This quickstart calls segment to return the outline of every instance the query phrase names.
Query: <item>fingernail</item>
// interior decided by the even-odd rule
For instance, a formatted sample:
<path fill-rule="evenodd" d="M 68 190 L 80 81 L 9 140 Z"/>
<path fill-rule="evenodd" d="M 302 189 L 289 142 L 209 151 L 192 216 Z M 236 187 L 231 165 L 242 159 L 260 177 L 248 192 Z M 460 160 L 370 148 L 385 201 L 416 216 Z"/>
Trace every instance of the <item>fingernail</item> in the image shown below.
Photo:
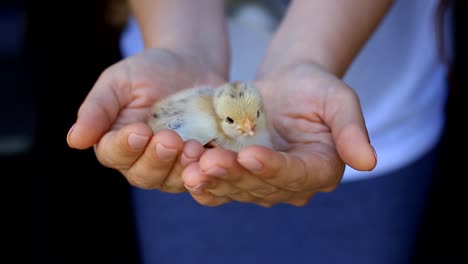
<path fill-rule="evenodd" d="M 194 146 L 193 144 L 189 146 L 188 146 L 187 142 L 183 152 L 184 156 L 188 158 L 189 159 L 195 159 L 199 158 L 202 153 L 203 153 L 204 149 L 198 142 L 197 145 Z"/>
<path fill-rule="evenodd" d="M 182 166 L 185 167 L 189 165 L 191 163 L 197 161 L 200 157 L 204 150 L 204 149 L 199 143 L 195 148 L 193 145 L 189 147 L 184 147 L 184 150 L 181 156 L 181 157 L 180 161 Z"/>
<path fill-rule="evenodd" d="M 149 137 L 148 136 L 144 136 L 133 133 L 131 133 L 128 138 L 128 143 L 130 147 L 134 150 L 139 150 L 143 149 L 146 145 L 148 141 Z"/>
<path fill-rule="evenodd" d="M 248 158 L 248 159 L 239 160 L 239 164 L 240 162 L 244 167 L 253 172 L 260 172 L 263 168 L 263 164 L 261 163 L 256 159 L 252 158 Z"/>
<path fill-rule="evenodd" d="M 184 186 L 193 193 L 196 194 L 201 194 L 203 193 L 203 189 L 208 186 L 208 183 L 207 182 L 203 182 L 199 184 L 193 187 L 192 187 L 185 185 Z"/>
<path fill-rule="evenodd" d="M 66 137 L 67 142 L 70 146 L 70 141 L 69 141 L 71 133 L 72 133 L 76 124 L 73 124 L 69 130 Z"/>
<path fill-rule="evenodd" d="M 182 166 L 183 167 L 185 168 L 186 167 L 190 164 L 198 160 L 196 159 L 190 158 L 185 155 L 185 153 L 183 153 L 181 158 L 180 162 Z"/>
<path fill-rule="evenodd" d="M 223 168 L 215 166 L 215 167 L 208 169 L 205 173 L 208 175 L 218 177 L 222 177 L 226 175 L 227 175 L 227 171 Z"/>
<path fill-rule="evenodd" d="M 160 143 L 157 143 L 156 148 L 156 152 L 160 160 L 170 160 L 174 159 L 177 153 L 177 150 L 175 149 L 171 149 L 166 147 Z"/>

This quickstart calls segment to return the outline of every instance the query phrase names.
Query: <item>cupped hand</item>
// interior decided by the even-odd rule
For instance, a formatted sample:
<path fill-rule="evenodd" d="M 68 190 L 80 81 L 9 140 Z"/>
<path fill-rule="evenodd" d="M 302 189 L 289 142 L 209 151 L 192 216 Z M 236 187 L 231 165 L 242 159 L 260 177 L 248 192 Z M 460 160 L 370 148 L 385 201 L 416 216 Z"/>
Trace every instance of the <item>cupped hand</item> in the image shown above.
<path fill-rule="evenodd" d="M 215 71 L 210 71 L 197 56 L 183 55 L 179 53 L 165 49 L 147 49 L 141 53 L 122 60 L 106 69 L 98 79 L 79 109 L 77 119 L 67 136 L 67 141 L 70 147 L 78 149 L 93 147 L 97 158 L 102 165 L 120 171 L 133 186 L 148 189 L 158 189 L 169 192 L 180 192 L 185 191 L 180 175 L 184 167 L 198 159 L 205 149 L 200 144 L 194 141 L 183 142 L 181 138 L 174 132 L 169 130 L 160 132 L 154 135 L 151 129 L 146 123 L 152 105 L 155 101 L 179 90 L 200 84 L 213 85 L 221 84 L 224 78 Z"/>
<path fill-rule="evenodd" d="M 303 207 L 318 192 L 328 192 L 334 190 L 340 183 L 346 164 L 355 169 L 365 171 L 372 170 L 377 162 L 375 153 L 368 136 L 358 97 L 351 88 L 338 78 L 315 64 L 300 64 L 280 73 L 262 77 L 256 84 L 261 91 L 264 98 L 267 117 L 271 126 L 270 131 L 274 144 L 274 150 L 259 146 L 249 146 L 236 153 L 218 148 L 206 150 L 198 162 L 191 163 L 182 174 L 183 181 L 193 197 L 201 204 L 214 206 L 233 201 L 253 203 L 268 207 L 278 203 L 284 203 Z"/>

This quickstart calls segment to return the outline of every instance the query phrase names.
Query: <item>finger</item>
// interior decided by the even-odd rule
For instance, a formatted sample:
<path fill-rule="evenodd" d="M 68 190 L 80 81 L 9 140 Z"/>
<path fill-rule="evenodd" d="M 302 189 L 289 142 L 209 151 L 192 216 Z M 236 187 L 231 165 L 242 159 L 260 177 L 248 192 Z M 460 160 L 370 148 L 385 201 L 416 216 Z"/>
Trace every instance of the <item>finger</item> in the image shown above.
<path fill-rule="evenodd" d="M 162 130 L 155 134 L 150 143 L 141 156 L 128 169 L 123 171 L 124 174 L 132 185 L 145 189 L 161 189 L 163 183 L 170 173 L 177 159 L 183 148 L 183 142 L 178 134 L 171 130 Z"/>
<path fill-rule="evenodd" d="M 198 142 L 194 140 L 189 140 L 184 143 L 183 153 L 179 156 L 177 161 L 167 177 L 164 182 L 162 188 L 164 191 L 174 193 L 186 191 L 181 175 L 183 171 L 190 163 L 198 161 L 204 151 L 204 147 Z"/>
<path fill-rule="evenodd" d="M 344 164 L 338 157 L 333 148 L 325 144 L 318 144 L 300 146 L 295 149 L 291 149 L 289 153 L 283 152 L 279 152 L 266 148 L 251 146 L 247 147 L 240 151 L 238 158 L 239 163 L 253 174 L 274 186 L 294 192 L 311 191 L 315 190 L 320 191 L 328 190 L 336 187 L 339 183 L 344 170 Z"/>
<path fill-rule="evenodd" d="M 229 197 L 221 196 L 217 196 L 205 190 L 211 184 L 205 177 L 201 176 L 199 167 L 198 162 L 193 162 L 183 171 L 182 176 L 185 186 L 195 201 L 203 205 L 210 206 L 216 206 L 230 202 L 232 201 Z"/>
<path fill-rule="evenodd" d="M 145 124 L 141 123 L 134 123 L 117 130 L 113 130 L 104 135 L 100 141 L 95 146 L 95 153 L 97 158 L 101 164 L 107 167 L 119 170 L 128 170 L 132 165 L 144 152 L 149 140 L 153 134 L 152 130 Z"/>
<path fill-rule="evenodd" d="M 261 199 L 254 196 L 249 193 L 238 188 L 230 183 L 226 181 L 220 180 L 215 180 L 205 188 L 206 191 L 216 196 L 221 197 L 228 197 L 233 200 L 240 202 L 249 203 L 265 203 Z"/>
<path fill-rule="evenodd" d="M 294 205 L 292 206 L 302 207 L 307 205 L 315 194 L 314 192 L 299 192 L 301 193 L 296 193 L 287 200 L 284 202 L 287 204 Z"/>
<path fill-rule="evenodd" d="M 207 151 L 205 153 L 200 160 L 200 168 L 202 173 L 210 177 L 215 177 L 223 181 L 229 182 L 236 190 L 232 191 L 231 193 L 237 192 L 237 189 L 242 190 L 258 198 L 267 198 L 274 194 L 278 196 L 284 195 L 285 197 L 289 195 L 289 191 L 281 189 L 269 183 L 254 175 L 243 167 L 237 162 L 237 153 L 220 148 L 215 148 Z"/>
<path fill-rule="evenodd" d="M 330 125 L 333 136 L 336 146 L 338 152 L 343 161 L 356 170 L 369 171 L 375 168 L 377 161 L 375 151 L 370 142 L 360 104 L 358 96 L 350 89 L 340 89 L 341 93 L 331 96 L 330 102 L 326 104 L 325 122 Z M 344 104 L 343 98 L 349 98 Z"/>
<path fill-rule="evenodd" d="M 122 107 L 127 104 L 131 100 L 126 93 L 120 93 L 116 92 L 118 88 L 115 86 L 112 78 L 119 75 L 114 74 L 116 67 L 111 67 L 102 73 L 89 93 L 81 105 L 79 110 L 77 119 L 75 123 L 69 131 L 67 135 L 67 142 L 70 147 L 80 149 L 85 149 L 90 147 L 97 143 L 100 138 L 109 130 L 119 113 Z"/>
<path fill-rule="evenodd" d="M 273 203 L 265 201 L 237 188 L 228 182 L 214 179 L 208 183 L 196 186 L 187 188 L 192 195 L 201 195 L 209 200 L 208 203 L 212 205 L 217 205 L 222 204 L 228 202 L 232 200 L 245 203 L 254 203 L 260 205 L 264 207 L 271 207 Z M 198 201 L 203 204 L 207 204 L 208 201 L 202 201 Z M 196 198 L 199 199 L 204 199 L 202 198 Z M 214 196 L 208 195 L 210 194 Z"/>
<path fill-rule="evenodd" d="M 236 187 L 231 184 L 231 183 L 224 181 L 216 179 L 210 179 L 209 182 L 211 183 L 206 186 L 205 185 L 205 190 L 217 196 L 225 196 L 236 195 L 243 192 L 243 191 Z"/>

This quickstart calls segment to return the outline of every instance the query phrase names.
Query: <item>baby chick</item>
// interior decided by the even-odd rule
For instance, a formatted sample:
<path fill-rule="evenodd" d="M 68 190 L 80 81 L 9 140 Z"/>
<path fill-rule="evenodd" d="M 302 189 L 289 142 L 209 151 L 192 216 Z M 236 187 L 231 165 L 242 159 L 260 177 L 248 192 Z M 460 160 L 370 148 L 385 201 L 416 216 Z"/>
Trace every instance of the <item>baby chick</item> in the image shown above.
<path fill-rule="evenodd" d="M 218 135 L 218 126 L 214 118 L 215 114 L 212 104 L 213 96 L 215 89 L 209 86 L 197 86 L 192 88 L 186 89 L 154 103 L 148 123 L 154 132 L 157 132 L 164 129 L 171 129 L 177 132 L 181 137 L 185 141 L 190 139 L 194 139 L 198 141 L 203 145 L 210 143 Z"/>
<path fill-rule="evenodd" d="M 237 152 L 246 145 L 257 144 L 272 147 L 267 127 L 267 123 L 262 104 L 262 98 L 258 90 L 249 82 L 236 81 L 227 83 L 218 88 L 206 86 L 198 86 L 187 89 L 163 99 L 154 103 L 148 123 L 154 132 L 169 128 L 177 132 L 183 140 L 195 139 L 205 146 L 217 146 Z"/>
<path fill-rule="evenodd" d="M 254 144 L 262 145 L 268 147 L 272 147 L 268 130 L 267 123 L 264 111 L 262 98 L 260 92 L 249 82 L 234 81 L 226 84 L 217 89 L 213 97 L 213 105 L 218 123 L 221 131 L 214 140 L 214 144 L 234 151 L 238 151 L 244 146 Z"/>

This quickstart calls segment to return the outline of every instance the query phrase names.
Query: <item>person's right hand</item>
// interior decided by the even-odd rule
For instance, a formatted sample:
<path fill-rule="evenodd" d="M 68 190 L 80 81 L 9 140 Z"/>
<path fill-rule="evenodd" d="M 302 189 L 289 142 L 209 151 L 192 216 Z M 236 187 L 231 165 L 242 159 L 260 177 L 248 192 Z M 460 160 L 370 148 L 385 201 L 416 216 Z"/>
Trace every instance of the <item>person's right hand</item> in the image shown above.
<path fill-rule="evenodd" d="M 225 79 L 220 72 L 213 71 L 195 55 L 184 55 L 165 49 L 148 49 L 140 54 L 124 59 L 106 69 L 98 79 L 79 109 L 77 119 L 67 136 L 67 141 L 70 147 L 78 149 L 85 149 L 93 146 L 97 158 L 102 165 L 118 170 L 134 186 L 146 189 L 157 189 L 173 193 L 185 191 L 180 175 L 184 167 L 193 161 L 198 160 L 204 150 L 200 143 L 193 141 L 184 142 L 175 132 L 169 130 L 160 132 L 154 135 L 151 129 L 146 123 L 153 102 L 179 90 L 201 84 L 216 85 L 223 83 Z"/>

